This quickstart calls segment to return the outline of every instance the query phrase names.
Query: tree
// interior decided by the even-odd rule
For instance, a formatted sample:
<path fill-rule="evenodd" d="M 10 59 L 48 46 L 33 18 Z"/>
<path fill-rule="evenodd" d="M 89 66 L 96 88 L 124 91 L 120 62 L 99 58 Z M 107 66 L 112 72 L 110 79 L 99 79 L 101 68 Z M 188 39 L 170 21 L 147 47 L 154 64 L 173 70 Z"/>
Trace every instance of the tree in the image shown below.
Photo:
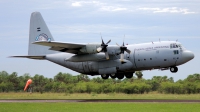
<path fill-rule="evenodd" d="M 59 72 L 55 77 L 54 75 L 54 79 L 55 81 L 64 82 L 65 76 L 61 73 L 63 72 Z"/>
<path fill-rule="evenodd" d="M 143 75 L 141 71 L 136 71 L 135 73 L 139 80 L 140 79 L 141 79 Z"/>
<path fill-rule="evenodd" d="M 9 79 L 8 78 L 9 74 L 5 71 L 1 71 L 3 72 L 0 72 L 0 83 L 5 82 Z"/>
<path fill-rule="evenodd" d="M 8 76 L 8 80 L 11 84 L 16 92 L 18 89 L 19 82 L 18 77 L 16 72 L 14 72 Z"/>

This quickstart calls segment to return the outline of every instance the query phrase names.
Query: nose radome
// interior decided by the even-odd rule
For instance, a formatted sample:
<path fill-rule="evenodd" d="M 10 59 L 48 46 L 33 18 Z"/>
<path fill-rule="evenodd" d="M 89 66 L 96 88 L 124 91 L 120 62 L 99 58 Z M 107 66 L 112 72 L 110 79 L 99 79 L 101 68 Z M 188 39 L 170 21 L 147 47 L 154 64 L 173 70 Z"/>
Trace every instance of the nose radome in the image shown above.
<path fill-rule="evenodd" d="M 184 51 L 182 54 L 182 58 L 184 61 L 188 61 L 194 58 L 194 53 L 193 53 L 190 51 Z"/>

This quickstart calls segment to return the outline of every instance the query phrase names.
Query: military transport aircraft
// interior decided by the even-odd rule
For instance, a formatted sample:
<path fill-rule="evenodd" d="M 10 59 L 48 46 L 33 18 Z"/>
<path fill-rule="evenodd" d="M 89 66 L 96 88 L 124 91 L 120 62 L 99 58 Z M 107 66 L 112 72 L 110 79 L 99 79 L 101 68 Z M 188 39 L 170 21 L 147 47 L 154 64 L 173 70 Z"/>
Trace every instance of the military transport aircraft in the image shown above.
<path fill-rule="evenodd" d="M 135 71 L 148 70 L 156 69 L 165 70 L 169 69 L 172 73 L 176 73 L 179 69 L 176 67 L 187 62 L 194 58 L 194 54 L 190 51 L 184 48 L 179 42 L 173 41 L 162 41 L 146 43 L 127 45 L 125 47 L 124 42 L 121 46 L 119 45 L 107 45 L 112 41 L 110 40 L 106 43 L 102 40 L 101 44 L 84 44 L 54 41 L 54 39 L 51 34 L 47 26 L 40 13 L 41 12 L 32 12 L 30 21 L 29 38 L 29 42 L 28 55 L 22 56 L 11 56 L 14 57 L 27 58 L 41 60 L 48 60 L 57 64 L 65 67 L 80 73 L 90 75 L 100 75 L 104 79 L 108 79 L 109 77 L 114 78 L 123 79 L 124 77 L 128 78 L 132 78 Z"/>

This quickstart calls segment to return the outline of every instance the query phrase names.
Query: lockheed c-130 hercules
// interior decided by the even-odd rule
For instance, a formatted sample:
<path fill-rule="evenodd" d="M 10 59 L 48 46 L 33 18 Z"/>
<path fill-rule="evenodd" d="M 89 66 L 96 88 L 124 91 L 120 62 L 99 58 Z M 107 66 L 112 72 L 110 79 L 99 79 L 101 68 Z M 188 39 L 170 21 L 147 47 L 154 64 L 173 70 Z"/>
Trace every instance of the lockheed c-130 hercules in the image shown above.
<path fill-rule="evenodd" d="M 184 48 L 179 42 L 175 41 L 162 41 L 146 43 L 127 45 L 125 47 L 124 42 L 121 46 L 117 45 L 108 45 L 111 40 L 105 43 L 102 38 L 102 43 L 98 44 L 85 44 L 62 42 L 55 41 L 51 34 L 44 20 L 39 12 L 33 12 L 31 15 L 30 21 L 29 38 L 29 42 L 28 55 L 20 56 L 11 56 L 13 57 L 17 57 L 34 59 L 41 60 L 47 60 L 75 71 L 83 74 L 92 75 L 100 75 L 104 79 L 108 79 L 109 77 L 114 78 L 123 79 L 124 77 L 128 78 L 132 78 L 135 71 L 148 70 L 156 69 L 167 70 L 169 69 L 172 73 L 176 73 L 178 70 L 177 66 L 181 65 L 189 61 L 194 58 L 194 54 L 190 51 Z"/>

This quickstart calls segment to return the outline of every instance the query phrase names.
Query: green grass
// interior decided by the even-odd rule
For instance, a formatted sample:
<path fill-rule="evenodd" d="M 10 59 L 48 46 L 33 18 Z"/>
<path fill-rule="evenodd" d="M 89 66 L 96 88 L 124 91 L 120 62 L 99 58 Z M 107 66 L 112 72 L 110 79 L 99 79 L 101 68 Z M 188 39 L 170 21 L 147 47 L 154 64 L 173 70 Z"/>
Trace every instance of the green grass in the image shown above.
<path fill-rule="evenodd" d="M 172 112 L 176 111 L 183 112 L 196 112 L 200 110 L 200 103 L 123 103 L 119 102 L 115 103 L 96 103 L 92 102 L 90 103 L 86 102 L 70 103 L 36 103 L 30 102 L 28 103 L 0 103 L 0 112 L 80 112 L 78 111 L 85 112 L 103 112 L 101 111 L 110 112 L 127 112 L 125 111 L 131 112 L 135 111 L 144 112 Z M 95 93 L 87 94 L 83 93 L 85 94 L 76 93 L 72 94 L 58 93 L 44 93 L 42 94 L 38 93 L 34 93 L 30 94 L 25 92 L 23 93 L 0 93 L 0 99 L 187 99 L 200 100 L 200 94 L 192 94 L 188 95 L 188 94 L 183 95 L 171 94 L 149 93 L 150 94 L 119 94 L 115 93 L 109 94 L 93 94 Z"/>
<path fill-rule="evenodd" d="M 200 94 L 180 94 L 182 95 L 174 94 L 162 94 L 158 93 L 140 94 L 121 94 L 116 93 L 102 94 L 97 94 L 93 93 L 89 94 L 85 93 L 80 94 L 80 93 L 69 94 L 63 93 L 42 93 L 44 94 L 36 93 L 32 93 L 32 94 L 24 92 L 18 93 L 14 93 L 9 92 L 11 93 L 0 93 L 0 99 L 187 99 L 196 100 L 200 100 Z"/>
<path fill-rule="evenodd" d="M 132 111 L 141 112 L 175 112 L 173 111 L 180 112 L 198 112 L 200 109 L 200 104 L 196 103 L 0 103 L 0 111 L 3 112 L 80 112 L 78 111 L 83 112 L 134 112 Z"/>

